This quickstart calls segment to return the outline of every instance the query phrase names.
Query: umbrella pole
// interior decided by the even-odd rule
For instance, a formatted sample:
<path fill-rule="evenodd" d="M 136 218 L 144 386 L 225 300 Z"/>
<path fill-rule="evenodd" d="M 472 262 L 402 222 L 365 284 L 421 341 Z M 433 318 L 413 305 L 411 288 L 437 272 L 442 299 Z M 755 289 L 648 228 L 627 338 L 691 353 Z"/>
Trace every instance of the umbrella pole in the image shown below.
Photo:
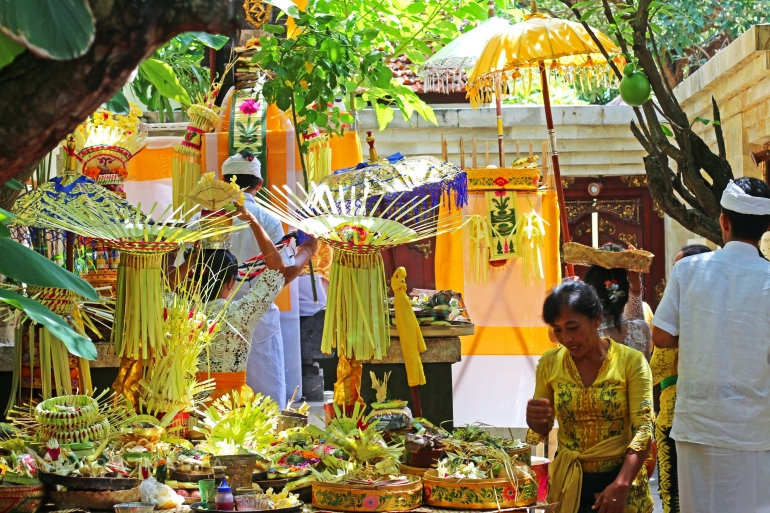
<path fill-rule="evenodd" d="M 570 237 L 567 212 L 561 178 L 554 126 L 551 108 L 548 85 L 547 74 L 545 63 L 541 61 L 539 65 L 540 71 L 542 92 L 546 117 L 546 121 L 551 147 L 551 152 L 555 182 L 559 207 L 562 232 L 562 237 L 565 244 L 571 241 Z M 566 265 L 566 273 L 569 278 L 574 276 L 574 267 L 571 263 Z"/>
<path fill-rule="evenodd" d="M 496 108 L 497 120 L 498 142 L 499 164 L 500 168 L 505 168 L 503 142 L 504 135 L 503 131 L 502 108 L 502 87 L 499 75 L 495 75 L 495 86 Z"/>

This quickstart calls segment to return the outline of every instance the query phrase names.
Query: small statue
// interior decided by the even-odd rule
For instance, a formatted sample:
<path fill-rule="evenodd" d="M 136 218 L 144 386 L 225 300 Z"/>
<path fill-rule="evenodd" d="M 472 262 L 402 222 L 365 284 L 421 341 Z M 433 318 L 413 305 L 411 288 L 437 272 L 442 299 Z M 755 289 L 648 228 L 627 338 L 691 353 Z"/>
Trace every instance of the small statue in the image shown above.
<path fill-rule="evenodd" d="M 375 163 L 378 161 L 378 157 L 376 149 L 374 148 L 374 144 L 375 140 L 373 136 L 371 131 L 366 131 L 367 135 L 366 140 L 369 146 L 369 163 Z"/>

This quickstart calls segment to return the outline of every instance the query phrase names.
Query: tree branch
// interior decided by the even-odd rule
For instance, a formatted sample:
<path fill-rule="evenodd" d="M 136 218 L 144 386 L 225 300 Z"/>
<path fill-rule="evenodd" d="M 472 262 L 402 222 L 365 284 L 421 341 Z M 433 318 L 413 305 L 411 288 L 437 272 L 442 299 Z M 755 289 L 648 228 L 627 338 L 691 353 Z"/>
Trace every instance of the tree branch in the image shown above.
<path fill-rule="evenodd" d="M 723 245 L 719 223 L 707 215 L 697 210 L 688 207 L 673 194 L 667 193 L 666 186 L 663 182 L 665 174 L 672 171 L 654 155 L 650 155 L 644 158 L 645 168 L 647 172 L 649 188 L 652 196 L 661 206 L 666 213 L 687 229 L 706 238 L 716 244 Z"/>
<path fill-rule="evenodd" d="M 713 124 L 715 132 L 715 136 L 717 141 L 718 151 L 719 156 L 726 160 L 726 149 L 723 132 L 721 124 L 721 116 L 716 100 L 712 95 L 713 119 Z"/>
<path fill-rule="evenodd" d="M 242 13 L 241 2 L 234 0 L 157 0 L 138 2 L 127 0 L 90 0 L 96 21 L 95 42 L 83 57 L 68 61 L 56 61 L 39 58 L 27 51 L 18 56 L 14 62 L 0 71 L 0 87 L 4 101 L 0 102 L 0 184 L 17 175 L 52 150 L 85 119 L 120 89 L 140 63 L 170 38 L 182 32 L 195 31 L 230 34 L 242 25 L 235 14 Z"/>

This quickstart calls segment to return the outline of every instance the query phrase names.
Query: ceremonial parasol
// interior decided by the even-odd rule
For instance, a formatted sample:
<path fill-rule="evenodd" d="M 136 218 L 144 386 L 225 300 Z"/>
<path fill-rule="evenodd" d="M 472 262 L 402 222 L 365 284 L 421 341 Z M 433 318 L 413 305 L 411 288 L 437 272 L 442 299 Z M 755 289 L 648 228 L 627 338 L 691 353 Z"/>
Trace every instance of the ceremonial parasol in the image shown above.
<path fill-rule="evenodd" d="M 420 68 L 419 72 L 424 78 L 425 83 L 424 87 L 425 91 L 450 92 L 449 78 L 457 78 L 461 74 L 473 68 L 491 37 L 511 27 L 510 23 L 506 20 L 496 17 L 494 0 L 488 0 L 488 7 L 489 18 L 481 23 L 475 28 L 463 34 L 444 47 L 425 62 Z M 496 82 L 496 105 L 498 136 L 498 150 L 500 167 L 504 167 L 502 111 L 502 91 L 500 82 Z"/>
<path fill-rule="evenodd" d="M 540 75 L 548 131 L 551 147 L 554 173 L 556 184 L 564 242 L 570 242 L 568 222 L 561 179 L 560 169 L 548 88 L 548 73 L 560 75 L 568 80 L 575 81 L 609 74 L 607 68 L 609 64 L 597 44 L 583 25 L 579 23 L 549 17 L 537 12 L 537 6 L 533 0 L 531 14 L 527 15 L 524 21 L 513 25 L 503 33 L 495 35 L 490 39 L 472 72 L 467 85 L 467 96 L 474 106 L 486 101 L 496 90 L 496 84 L 522 79 L 531 82 L 535 74 Z M 607 53 L 617 55 L 616 59 L 621 66 L 624 60 L 620 54 L 620 50 L 608 36 L 593 29 L 597 40 Z M 567 270 L 569 276 L 575 275 L 570 264 Z"/>
<path fill-rule="evenodd" d="M 385 159 L 378 159 L 371 132 L 367 132 L 367 142 L 370 146 L 370 157 L 368 162 L 360 164 L 354 168 L 340 170 L 322 179 L 311 191 L 309 201 L 313 202 L 330 198 L 344 198 L 349 207 L 350 201 L 360 203 L 366 195 L 369 209 L 375 202 L 379 202 L 384 206 L 397 202 L 397 207 L 416 198 L 429 197 L 422 206 L 427 209 L 438 205 L 442 196 L 448 195 L 457 208 L 462 208 L 468 201 L 468 182 L 466 172 L 455 165 L 431 156 L 405 157 L 399 153 L 390 156 Z"/>

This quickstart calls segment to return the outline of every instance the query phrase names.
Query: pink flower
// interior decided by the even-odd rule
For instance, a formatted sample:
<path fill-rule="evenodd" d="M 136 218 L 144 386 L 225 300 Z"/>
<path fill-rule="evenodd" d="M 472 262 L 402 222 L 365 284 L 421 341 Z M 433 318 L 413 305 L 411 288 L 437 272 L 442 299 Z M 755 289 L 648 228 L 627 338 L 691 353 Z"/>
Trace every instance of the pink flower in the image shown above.
<path fill-rule="evenodd" d="M 250 115 L 257 113 L 261 107 L 261 103 L 253 99 L 246 99 L 239 107 L 239 108 L 243 114 Z"/>
<path fill-rule="evenodd" d="M 368 509 L 373 510 L 377 508 L 379 504 L 379 502 L 376 496 L 369 495 L 364 498 L 362 505 L 365 509 Z"/>

